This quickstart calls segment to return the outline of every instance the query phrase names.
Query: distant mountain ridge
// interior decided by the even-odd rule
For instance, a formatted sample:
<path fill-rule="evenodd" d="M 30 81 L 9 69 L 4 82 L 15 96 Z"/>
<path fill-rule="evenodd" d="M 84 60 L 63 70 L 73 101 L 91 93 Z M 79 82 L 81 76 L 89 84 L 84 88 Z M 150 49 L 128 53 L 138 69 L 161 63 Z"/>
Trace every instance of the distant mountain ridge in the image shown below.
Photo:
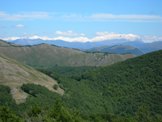
<path fill-rule="evenodd" d="M 7 43 L 3 41 L 0 41 L 0 54 L 3 54 L 11 58 L 19 61 L 25 64 L 35 67 L 44 67 L 57 66 L 55 65 L 62 66 L 103 66 L 108 65 L 134 57 L 134 55 L 128 54 L 123 55 L 115 54 L 94 53 L 88 53 L 81 51 L 73 49 L 55 46 L 53 45 L 43 44 L 32 46 L 24 46 L 14 45 Z M 3 45 L 9 45 L 4 47 Z"/>
<path fill-rule="evenodd" d="M 112 46 L 106 46 L 98 47 L 87 50 L 87 51 L 92 52 L 104 52 L 118 54 L 127 54 L 142 55 L 143 53 L 143 52 L 139 50 L 139 49 L 132 46 L 122 45 L 116 45 Z"/>
<path fill-rule="evenodd" d="M 93 48 L 105 46 L 111 46 L 118 45 L 131 46 L 135 47 L 142 51 L 144 53 L 148 53 L 154 51 L 156 51 L 162 49 L 162 41 L 158 41 L 150 43 L 146 43 L 140 40 L 136 40 L 132 41 L 124 39 L 118 39 L 108 40 L 97 42 L 69 42 L 62 40 L 50 40 L 34 39 L 16 39 L 18 40 L 7 41 L 13 43 L 13 44 L 24 45 L 35 45 L 44 43 L 47 44 L 61 46 L 61 47 L 74 48 L 82 50 L 87 50 Z"/>
<path fill-rule="evenodd" d="M 135 41 L 131 42 L 126 42 L 122 44 L 124 45 L 128 45 L 133 46 L 141 50 L 142 52 L 147 53 L 160 50 L 162 49 L 162 41 L 157 41 L 149 43 L 145 43 L 140 41 Z"/>
<path fill-rule="evenodd" d="M 23 45 L 35 45 L 44 43 L 45 44 L 55 45 L 63 47 L 72 48 L 74 48 L 84 50 L 89 49 L 95 47 L 107 45 L 113 45 L 126 42 L 129 40 L 123 39 L 115 39 L 111 41 L 107 41 L 107 40 L 99 42 L 69 42 L 62 40 L 50 40 L 34 39 L 16 39 L 18 40 L 7 41 L 10 42 L 14 44 Z"/>

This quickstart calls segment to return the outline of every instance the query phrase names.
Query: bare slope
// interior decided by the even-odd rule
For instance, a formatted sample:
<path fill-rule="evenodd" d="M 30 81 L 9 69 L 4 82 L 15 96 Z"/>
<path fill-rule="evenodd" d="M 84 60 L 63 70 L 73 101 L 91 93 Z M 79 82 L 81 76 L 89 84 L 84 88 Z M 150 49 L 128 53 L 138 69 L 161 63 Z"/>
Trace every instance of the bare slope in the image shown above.
<path fill-rule="evenodd" d="M 15 59 L 25 64 L 36 67 L 48 67 L 57 65 L 60 66 L 101 66 L 108 65 L 134 57 L 133 55 L 129 54 L 121 55 L 117 54 L 113 54 L 93 53 L 88 53 L 73 49 L 66 48 L 48 45 L 47 44 L 43 44 L 34 46 L 17 46 L 13 45 L 3 46 L 0 43 L 0 54 L 2 54 L 14 59 Z"/>
<path fill-rule="evenodd" d="M 62 95 L 64 92 L 63 90 L 59 88 L 56 90 L 53 89 L 54 84 L 57 84 L 57 82 L 51 78 L 44 74 L 37 71 L 30 67 L 22 65 L 19 63 L 11 59 L 9 59 L 3 56 L 0 56 L 0 85 L 5 85 L 10 87 L 11 91 L 11 93 L 16 102 L 16 103 L 20 103 L 24 102 L 26 98 L 28 95 L 24 92 L 22 91 L 20 87 L 24 84 L 31 83 L 40 85 L 45 87 L 54 92 L 56 92 Z"/>

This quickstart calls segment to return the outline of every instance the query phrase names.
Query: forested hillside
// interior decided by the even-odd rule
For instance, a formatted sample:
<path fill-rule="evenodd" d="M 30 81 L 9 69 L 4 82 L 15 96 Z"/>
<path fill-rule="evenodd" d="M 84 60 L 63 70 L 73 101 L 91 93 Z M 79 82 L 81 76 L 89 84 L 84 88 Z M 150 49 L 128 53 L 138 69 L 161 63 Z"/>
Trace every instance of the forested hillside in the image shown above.
<path fill-rule="evenodd" d="M 153 122 L 157 122 L 162 120 L 162 87 L 161 89 L 162 83 L 162 51 L 158 51 L 119 63 L 110 66 L 104 67 L 59 67 L 55 67 L 48 69 L 38 69 L 41 71 L 56 79 L 59 83 L 60 87 L 65 90 L 63 97 L 61 97 L 49 91 L 45 88 L 37 85 L 29 84 L 23 85 L 22 90 L 31 95 L 27 99 L 26 103 L 18 105 L 19 106 L 15 105 L 13 100 L 8 100 L 12 98 L 10 98 L 9 91 L 5 88 L 7 90 L 1 90 L 1 95 L 5 96 L 4 95 L 4 91 L 6 97 L 1 97 L 0 99 L 1 105 L 9 106 L 12 110 L 16 110 L 17 114 L 20 118 L 24 118 L 32 120 L 41 120 L 45 118 L 50 121 L 54 116 L 54 118 L 58 116 L 57 121 L 62 119 L 58 117 L 64 116 L 67 122 L 76 119 L 82 121 L 93 121 L 104 122 L 108 121 L 112 122 L 131 121 L 146 122 L 150 121 Z M 59 108 L 60 113 L 56 115 L 57 107 L 53 104 L 58 102 L 58 99 L 63 107 Z M 70 114 L 71 112 L 78 115 L 75 119 L 71 119 L 76 115 Z M 50 111 L 54 112 L 53 116 L 50 116 Z M 52 109 L 51 106 L 55 106 L 55 109 Z M 32 114 L 29 114 L 31 110 Z M 28 106 L 33 106 L 32 108 Z M 57 89 L 57 86 L 54 87 Z"/>
<path fill-rule="evenodd" d="M 99 68 L 84 67 L 80 68 L 75 68 L 65 67 L 67 68 L 60 67 L 56 67 L 50 70 L 45 70 L 44 72 L 51 76 L 60 81 L 60 85 L 64 88 L 66 93 L 64 97 L 64 101 L 69 106 L 79 110 L 83 114 L 88 115 L 97 114 L 107 114 L 109 113 L 123 117 L 137 116 L 139 114 L 143 114 L 141 119 L 147 119 L 144 121 L 157 121 L 161 119 L 162 111 L 162 104 L 161 106 L 162 98 L 162 87 L 161 89 L 162 81 L 162 50 L 157 52 L 151 53 L 143 56 L 128 60 L 124 62 L 118 63 L 110 66 Z"/>

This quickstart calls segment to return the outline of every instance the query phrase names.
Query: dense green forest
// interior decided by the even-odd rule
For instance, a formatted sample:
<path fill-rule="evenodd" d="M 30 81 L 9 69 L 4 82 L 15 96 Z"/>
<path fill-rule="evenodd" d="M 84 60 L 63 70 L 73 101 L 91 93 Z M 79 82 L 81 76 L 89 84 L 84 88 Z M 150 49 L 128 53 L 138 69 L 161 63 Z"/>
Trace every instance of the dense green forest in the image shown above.
<path fill-rule="evenodd" d="M 49 91 L 45 88 L 41 86 L 37 85 L 29 84 L 23 85 L 22 88 L 26 93 L 30 94 L 25 103 L 18 105 L 17 106 L 11 97 L 9 88 L 7 87 L 1 86 L 0 91 L 0 115 L 1 121 L 26 121 L 39 122 L 43 121 L 48 122 L 53 122 L 57 121 L 62 122 L 82 122 L 86 121 L 99 122 L 161 122 L 162 120 L 162 55 L 162 51 L 159 51 L 148 54 L 132 59 L 109 66 L 103 67 L 61 67 L 57 66 L 46 69 L 37 69 L 59 81 L 59 86 L 65 90 L 65 94 L 61 97 L 54 93 Z M 57 86 L 54 86 L 54 89 L 57 89 Z"/>

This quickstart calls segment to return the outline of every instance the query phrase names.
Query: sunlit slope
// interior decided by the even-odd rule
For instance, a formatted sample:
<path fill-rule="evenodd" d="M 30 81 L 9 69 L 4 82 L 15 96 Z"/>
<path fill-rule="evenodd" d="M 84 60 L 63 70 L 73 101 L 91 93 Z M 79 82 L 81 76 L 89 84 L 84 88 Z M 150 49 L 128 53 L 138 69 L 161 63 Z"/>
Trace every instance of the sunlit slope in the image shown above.
<path fill-rule="evenodd" d="M 47 88 L 51 91 L 58 93 L 62 95 L 64 92 L 63 90 L 58 87 L 59 88 L 55 89 L 52 87 L 56 84 L 57 86 L 57 82 L 48 76 L 40 72 L 35 70 L 32 68 L 31 67 L 22 65 L 14 60 L 6 58 L 7 57 L 1 56 L 0 57 L 0 85 L 5 85 L 10 87 L 11 91 L 11 93 L 13 97 L 16 101 L 18 103 L 24 102 L 26 98 L 28 95 L 19 88 L 24 84 L 29 84 L 27 83 L 33 84 L 37 84 L 43 86 Z"/>
<path fill-rule="evenodd" d="M 57 66 L 55 65 L 62 66 L 103 66 L 108 65 L 134 57 L 134 55 L 128 54 L 123 55 L 115 54 L 94 53 L 88 53 L 73 49 L 66 48 L 48 45 L 47 44 L 43 44 L 34 46 L 20 46 L 12 45 L 8 44 L 8 46 L 3 46 L 1 43 L 0 48 L 0 54 L 6 55 L 6 56 L 17 60 L 25 64 L 36 67 L 44 67 Z"/>

